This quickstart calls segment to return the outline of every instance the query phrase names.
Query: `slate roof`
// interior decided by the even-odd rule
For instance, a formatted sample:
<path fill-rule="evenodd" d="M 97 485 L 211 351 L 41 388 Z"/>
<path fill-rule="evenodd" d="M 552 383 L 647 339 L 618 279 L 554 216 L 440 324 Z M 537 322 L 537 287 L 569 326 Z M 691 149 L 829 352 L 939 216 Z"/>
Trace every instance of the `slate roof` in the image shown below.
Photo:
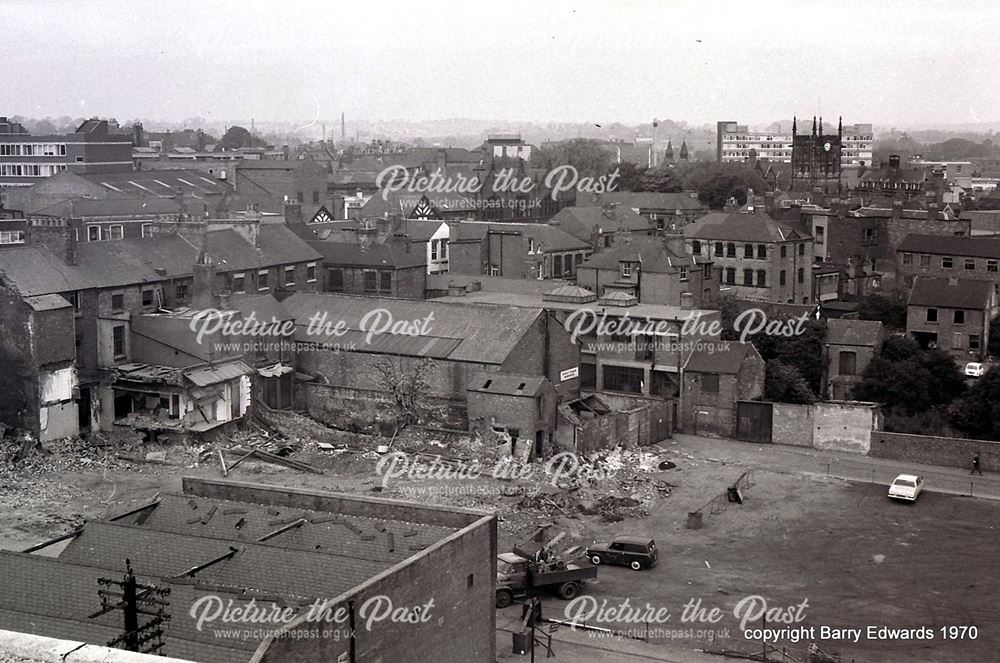
<path fill-rule="evenodd" d="M 70 308 L 72 305 L 64 298 L 61 295 L 55 294 L 24 297 L 24 302 L 30 306 L 34 311 L 41 311 L 54 310 L 64 308 Z"/>
<path fill-rule="evenodd" d="M 775 220 L 766 214 L 762 213 L 747 214 L 726 212 L 712 212 L 688 225 L 683 230 L 684 235 L 691 238 L 710 240 L 725 240 L 737 242 L 762 242 L 766 243 L 810 239 L 809 233 L 793 224 Z"/>
<path fill-rule="evenodd" d="M 112 194 L 116 194 L 121 197 L 169 197 L 181 192 L 197 196 L 228 193 L 231 188 L 225 183 L 215 179 L 203 171 L 192 169 L 169 169 L 167 170 L 150 170 L 123 172 L 91 173 L 79 173 L 79 177 L 101 186 Z"/>
<path fill-rule="evenodd" d="M 453 227 L 451 242 L 456 243 L 480 241 L 488 234 L 519 234 L 534 240 L 543 252 L 550 252 L 587 250 L 591 248 L 589 244 L 583 241 L 559 228 L 546 224 L 462 222 Z"/>
<path fill-rule="evenodd" d="M 957 279 L 952 283 L 946 278 L 931 278 L 919 276 L 914 281 L 907 304 L 911 306 L 928 306 L 955 309 L 966 309 L 983 310 L 989 306 L 993 291 L 993 283 L 988 281 Z"/>
<path fill-rule="evenodd" d="M 994 239 L 982 237 L 966 237 L 939 235 L 928 235 L 908 234 L 897 248 L 897 252 L 907 252 L 1000 259 L 1000 239 Z"/>
<path fill-rule="evenodd" d="M 602 232 L 613 232 L 617 230 L 627 230 L 641 232 L 650 230 L 655 227 L 650 220 L 636 213 L 630 208 L 623 205 L 619 205 L 614 208 L 614 219 L 605 214 L 605 208 L 600 206 L 583 206 L 565 207 L 549 220 L 549 224 L 559 226 L 566 232 L 582 240 L 589 241 L 592 232 L 597 228 Z"/>
<path fill-rule="evenodd" d="M 413 356 L 434 356 L 454 361 L 501 365 L 512 355 L 517 345 L 542 313 L 541 308 L 526 308 L 458 303 L 446 303 L 439 300 L 417 301 L 329 294 L 295 293 L 282 303 L 295 316 L 301 333 L 296 338 L 303 341 L 338 343 L 354 342 L 356 351 Z M 418 336 L 384 333 L 374 336 L 371 344 L 366 344 L 362 320 L 375 309 L 384 309 L 390 313 L 393 321 L 422 321 L 432 314 L 427 335 Z M 326 321 L 333 325 L 341 320 L 354 333 L 343 337 L 307 336 L 304 329 L 310 318 L 317 313 L 327 313 Z"/>
<path fill-rule="evenodd" d="M 234 294 L 229 297 L 229 307 L 239 311 L 245 319 L 252 313 L 258 321 L 282 321 L 294 319 L 292 315 L 270 294 Z"/>
<path fill-rule="evenodd" d="M 691 194 L 682 192 L 674 193 L 616 191 L 603 194 L 596 194 L 591 196 L 577 195 L 577 205 L 600 206 L 606 203 L 618 203 L 631 209 L 672 211 L 681 210 L 707 210 L 707 206 Z"/>
<path fill-rule="evenodd" d="M 713 374 L 737 374 L 748 356 L 759 355 L 752 344 L 733 341 L 717 341 L 701 344 L 693 351 L 686 364 L 684 370 L 688 372 L 693 372 Z"/>
<path fill-rule="evenodd" d="M 642 271 L 652 273 L 674 272 L 679 266 L 694 266 L 698 264 L 699 258 L 687 254 L 679 255 L 668 248 L 664 240 L 657 238 L 638 237 L 626 244 L 605 249 L 594 255 L 579 267 L 619 271 L 620 262 L 640 262 Z M 706 257 L 700 257 L 701 263 L 711 262 Z"/>
<path fill-rule="evenodd" d="M 875 347 L 881 339 L 883 334 L 882 324 L 878 321 L 856 320 L 832 318 L 827 320 L 826 342 L 830 344 Z"/>
<path fill-rule="evenodd" d="M 369 267 L 375 269 L 396 268 L 394 269 L 422 268 L 426 266 L 427 257 L 426 251 L 419 247 L 414 247 L 410 244 L 387 241 L 383 243 L 373 243 L 364 248 L 359 244 L 325 240 L 309 240 L 308 244 L 322 256 L 325 267 Z"/>
<path fill-rule="evenodd" d="M 180 214 L 183 210 L 180 204 L 170 198 L 136 198 L 130 199 L 122 198 L 118 199 L 95 200 L 91 199 L 75 199 L 72 203 L 71 215 L 76 218 L 107 216 L 135 216 Z"/>
<path fill-rule="evenodd" d="M 547 380 L 541 376 L 527 376 L 497 373 L 476 373 L 469 381 L 467 391 L 512 396 L 535 397 Z"/>
<path fill-rule="evenodd" d="M 78 264 L 70 267 L 44 246 L 29 245 L 5 250 L 0 261 L 0 277 L 11 282 L 22 295 L 29 296 L 163 281 L 172 277 L 190 276 L 200 249 L 187 238 L 177 234 L 165 234 L 152 238 L 139 238 L 100 242 L 82 242 L 77 245 Z M 320 255 L 284 225 L 262 225 L 259 229 L 259 248 L 252 247 L 238 232 L 229 229 L 212 231 L 207 234 L 208 253 L 222 271 L 245 270 L 320 259 Z"/>

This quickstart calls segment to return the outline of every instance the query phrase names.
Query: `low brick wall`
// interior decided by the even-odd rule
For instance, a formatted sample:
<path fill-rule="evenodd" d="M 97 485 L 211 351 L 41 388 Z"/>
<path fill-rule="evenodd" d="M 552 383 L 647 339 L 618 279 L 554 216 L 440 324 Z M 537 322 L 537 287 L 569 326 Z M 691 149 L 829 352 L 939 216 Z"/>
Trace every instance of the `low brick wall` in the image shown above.
<path fill-rule="evenodd" d="M 971 459 L 976 454 L 980 454 L 981 470 L 1000 472 L 1000 442 L 919 435 L 879 431 L 874 431 L 872 435 L 871 447 L 868 455 L 873 457 L 927 464 L 971 469 Z"/>

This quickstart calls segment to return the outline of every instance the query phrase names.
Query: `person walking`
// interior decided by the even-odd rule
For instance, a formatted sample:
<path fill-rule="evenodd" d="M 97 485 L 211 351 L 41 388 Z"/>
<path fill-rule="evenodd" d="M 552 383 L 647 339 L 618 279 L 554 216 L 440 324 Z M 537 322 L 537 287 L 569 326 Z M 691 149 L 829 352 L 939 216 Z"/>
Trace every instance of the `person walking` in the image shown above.
<path fill-rule="evenodd" d="M 971 474 L 978 474 L 982 476 L 983 474 L 980 468 L 980 456 L 977 452 L 972 459 L 972 467 Z"/>

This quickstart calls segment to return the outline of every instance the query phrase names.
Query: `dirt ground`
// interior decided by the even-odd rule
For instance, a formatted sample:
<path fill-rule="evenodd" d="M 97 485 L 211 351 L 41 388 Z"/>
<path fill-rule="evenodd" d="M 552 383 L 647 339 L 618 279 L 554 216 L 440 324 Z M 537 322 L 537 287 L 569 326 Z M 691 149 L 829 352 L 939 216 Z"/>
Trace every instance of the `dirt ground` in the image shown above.
<path fill-rule="evenodd" d="M 542 474 L 525 480 L 473 479 L 393 480 L 383 489 L 376 471 L 378 439 L 367 440 L 333 431 L 314 430 L 295 458 L 323 469 L 319 476 L 248 459 L 229 475 L 232 479 L 445 503 L 500 512 L 500 550 L 508 550 L 539 526 L 552 523 L 549 533 L 566 532 L 560 550 L 627 533 L 654 536 L 661 554 L 659 566 L 639 573 L 623 568 L 603 568 L 584 593 L 611 607 L 627 600 L 634 607 L 666 608 L 671 620 L 652 627 L 651 641 L 702 649 L 760 652 L 761 644 L 744 638 L 732 610 L 742 598 L 759 594 L 771 608 L 794 606 L 808 600 L 800 626 L 850 628 L 884 625 L 891 627 L 933 627 L 934 641 L 862 639 L 858 644 L 835 639 L 779 642 L 804 661 L 808 642 L 818 641 L 821 650 L 874 663 L 894 661 L 957 662 L 993 660 L 1000 643 L 1000 575 L 1000 503 L 926 493 L 914 506 L 890 503 L 881 486 L 851 483 L 808 472 L 752 470 L 742 506 L 721 501 L 704 509 L 702 529 L 686 529 L 687 513 L 704 506 L 753 465 L 724 462 L 687 446 L 646 449 L 645 471 L 623 470 L 624 483 L 605 476 L 586 483 L 582 489 L 552 486 Z M 211 448 L 167 448 L 166 464 L 125 461 L 106 453 L 79 459 L 42 458 L 21 473 L 9 470 L 0 475 L 0 548 L 22 549 L 70 530 L 85 521 L 124 511 L 148 501 L 161 492 L 180 491 L 181 476 L 221 476 L 220 465 Z M 397 440 L 394 448 L 449 454 L 452 444 L 423 434 Z M 699 600 L 706 611 L 717 608 L 723 616 L 716 624 L 681 622 L 684 604 Z M 621 510 L 613 523 L 593 501 L 604 490 L 638 505 Z M 943 641 L 939 626 L 972 626 L 980 630 L 975 641 Z M 553 597 L 545 602 L 545 617 L 563 619 L 567 604 Z M 594 618 L 590 623 L 636 633 L 642 626 Z M 352 451 L 321 451 L 315 440 L 350 446 Z M 506 624 L 520 615 L 516 604 L 497 617 Z M 673 461 L 677 467 L 660 472 L 648 459 Z M 137 449 L 130 456 L 141 457 L 147 449 Z"/>

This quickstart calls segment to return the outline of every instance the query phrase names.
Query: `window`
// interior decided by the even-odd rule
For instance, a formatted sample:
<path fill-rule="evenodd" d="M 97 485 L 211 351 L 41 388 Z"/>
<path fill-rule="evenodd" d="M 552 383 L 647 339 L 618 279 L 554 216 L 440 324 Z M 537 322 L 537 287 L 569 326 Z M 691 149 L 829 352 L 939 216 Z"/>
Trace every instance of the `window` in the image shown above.
<path fill-rule="evenodd" d="M 928 308 L 926 312 L 926 322 L 931 323 L 937 323 L 938 319 L 938 313 L 937 309 L 933 308 Z"/>
<path fill-rule="evenodd" d="M 257 282 L 258 290 L 261 291 L 267 290 L 269 287 L 269 273 L 266 269 L 264 270 L 258 270 L 257 277 Z"/>
<path fill-rule="evenodd" d="M 499 276 L 500 274 L 500 270 L 499 266 L 495 264 L 491 264 L 489 267 L 489 275 L 492 276 Z"/>
<path fill-rule="evenodd" d="M 726 268 L 725 273 L 726 283 L 730 285 L 735 285 L 736 281 L 736 268 Z"/>
<path fill-rule="evenodd" d="M 120 358 L 126 355 L 125 325 L 118 325 L 113 327 L 113 350 L 115 358 Z"/>
<path fill-rule="evenodd" d="M 750 244 L 745 244 L 744 251 L 744 258 L 750 259 L 754 257 L 754 245 Z"/>
<path fill-rule="evenodd" d="M 980 350 L 980 339 L 979 335 L 973 334 L 968 335 L 968 350 Z"/>
<path fill-rule="evenodd" d="M 563 276 L 563 260 L 561 255 L 553 255 L 553 263 L 552 276 L 557 278 Z"/>
<path fill-rule="evenodd" d="M 766 271 L 762 269 L 756 271 L 756 285 L 759 287 L 766 287 Z"/>
<path fill-rule="evenodd" d="M 692 253 L 695 255 L 701 255 L 701 242 L 698 240 L 693 240 L 691 245 L 692 249 Z"/>
<path fill-rule="evenodd" d="M 688 281 L 688 268 L 685 266 L 681 266 L 679 269 L 679 280 L 683 282 Z"/>
<path fill-rule="evenodd" d="M 799 284 L 805 283 L 804 282 L 804 271 L 803 267 L 798 269 L 797 278 Z"/>
<path fill-rule="evenodd" d="M 234 293 L 245 293 L 245 273 L 235 273 L 233 276 L 233 283 L 232 288 Z"/>
<path fill-rule="evenodd" d="M 154 303 L 154 290 L 143 290 L 141 294 L 142 298 L 142 308 L 149 308 L 153 307 Z"/>
<path fill-rule="evenodd" d="M 316 281 L 316 270 L 317 262 L 311 262 L 306 264 L 306 281 L 311 283 Z"/>
<path fill-rule="evenodd" d="M 320 195 L 318 191 L 313 191 L 312 194 L 312 201 L 314 204 L 318 204 L 320 200 Z"/>
<path fill-rule="evenodd" d="M 536 244 L 534 239 L 532 238 L 528 238 L 528 253 L 533 255 L 536 251 Z"/>
<path fill-rule="evenodd" d="M 805 251 L 806 245 L 805 243 L 802 243 L 798 245 L 798 252 L 799 256 L 803 256 L 805 255 Z"/>
<path fill-rule="evenodd" d="M 998 272 L 998 261 L 994 259 L 988 259 L 986 265 L 986 270 L 989 272 L 994 272 L 994 273 Z"/>
<path fill-rule="evenodd" d="M 106 239 L 111 240 L 119 240 L 123 238 L 123 225 L 110 225 L 106 232 Z"/>
<path fill-rule="evenodd" d="M 621 271 L 621 276 L 624 278 L 631 278 L 632 267 L 631 263 L 625 262 L 620 263 Z"/>
<path fill-rule="evenodd" d="M 719 391 L 719 374 L 704 374 L 700 376 L 701 386 L 701 393 L 708 393 L 717 394 Z"/>
<path fill-rule="evenodd" d="M 284 269 L 284 282 L 285 286 L 295 286 L 295 270 L 294 266 L 286 266 Z"/>
<path fill-rule="evenodd" d="M 707 279 L 711 279 L 712 277 L 712 266 L 710 263 L 704 265 L 704 278 Z"/>
<path fill-rule="evenodd" d="M 111 307 L 113 311 L 118 312 L 124 310 L 124 293 L 113 293 L 111 297 Z"/>
<path fill-rule="evenodd" d="M 902 253 L 902 265 L 912 265 L 913 261 L 913 257 L 912 253 Z"/>
<path fill-rule="evenodd" d="M 950 256 L 944 256 L 941 260 L 941 267 L 945 269 L 949 269 L 953 268 L 953 258 Z"/>
<path fill-rule="evenodd" d="M 779 273 L 779 285 L 783 286 L 786 285 L 786 271 L 782 269 Z"/>
<path fill-rule="evenodd" d="M 714 252 L 715 256 L 720 257 L 724 256 L 723 247 L 723 242 L 715 242 L 714 248 Z"/>
<path fill-rule="evenodd" d="M 335 269 L 337 268 L 327 270 L 327 290 L 334 292 L 339 292 L 344 290 L 344 273 L 342 269 Z"/>
<path fill-rule="evenodd" d="M 588 363 L 580 363 L 580 387 L 586 389 L 596 389 L 596 365 Z"/>
<path fill-rule="evenodd" d="M 767 255 L 767 248 L 765 244 L 761 244 L 757 246 L 757 259 L 766 259 Z"/>
<path fill-rule="evenodd" d="M 965 270 L 976 270 L 976 262 L 974 258 L 965 258 L 964 264 Z"/>
<path fill-rule="evenodd" d="M 753 269 L 744 269 L 743 274 L 743 286 L 753 286 Z"/>
<path fill-rule="evenodd" d="M 604 366 L 603 373 L 604 382 L 603 386 L 605 390 L 633 393 L 642 393 L 642 383 L 644 375 L 643 369 L 639 368 L 616 366 Z"/>
<path fill-rule="evenodd" d="M 88 241 L 100 241 L 101 237 L 101 230 L 100 226 L 92 225 L 87 227 L 87 237 Z"/>
<path fill-rule="evenodd" d="M 300 191 L 296 193 L 296 198 L 297 202 L 301 204 L 302 203 L 304 202 L 304 193 Z"/>
<path fill-rule="evenodd" d="M 365 270 L 363 276 L 364 283 L 363 287 L 365 292 L 376 292 L 378 284 L 377 280 L 378 276 L 377 272 L 370 270 Z"/>
<path fill-rule="evenodd" d="M 920 267 L 930 267 L 930 255 L 924 254 L 920 256 Z"/>
<path fill-rule="evenodd" d="M 392 289 L 392 271 L 383 270 L 378 272 L 379 278 L 379 292 L 391 293 Z"/>
<path fill-rule="evenodd" d="M 787 257 L 787 246 L 783 245 L 780 248 L 780 257 L 783 258 Z"/>
<path fill-rule="evenodd" d="M 735 243 L 730 242 L 726 244 L 726 257 L 731 257 L 736 258 L 736 247 Z"/>
<path fill-rule="evenodd" d="M 146 238 L 152 237 L 153 233 L 153 229 L 152 224 L 141 224 L 141 237 Z"/>
<path fill-rule="evenodd" d="M 0 244 L 11 244 L 24 243 L 25 240 L 23 231 L 0 231 Z"/>
<path fill-rule="evenodd" d="M 953 323 L 957 325 L 965 324 L 965 311 L 961 309 L 956 309 L 953 313 Z"/>
<path fill-rule="evenodd" d="M 178 303 L 185 303 L 188 298 L 188 288 L 187 284 L 178 284 L 175 288 L 175 297 Z"/>
<path fill-rule="evenodd" d="M 839 354 L 839 375 L 852 376 L 856 374 L 856 361 L 857 357 L 856 352 L 850 351 L 841 351 Z"/>

